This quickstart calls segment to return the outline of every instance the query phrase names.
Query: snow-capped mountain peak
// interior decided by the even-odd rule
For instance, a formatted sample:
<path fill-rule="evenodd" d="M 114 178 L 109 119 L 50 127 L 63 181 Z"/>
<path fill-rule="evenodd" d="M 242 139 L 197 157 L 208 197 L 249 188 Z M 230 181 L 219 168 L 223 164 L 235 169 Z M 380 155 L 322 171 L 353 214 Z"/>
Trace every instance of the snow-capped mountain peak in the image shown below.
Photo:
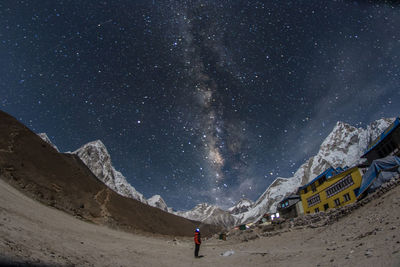
<path fill-rule="evenodd" d="M 248 199 L 240 199 L 234 206 L 228 209 L 228 211 L 232 214 L 237 214 L 242 213 L 248 211 L 248 210 L 254 203 L 254 202 Z"/>
<path fill-rule="evenodd" d="M 228 227 L 233 227 L 236 223 L 236 219 L 228 212 L 223 210 L 216 206 L 205 203 L 202 203 L 195 206 L 192 210 L 186 211 L 182 211 L 174 212 L 176 215 L 192 220 L 200 221 L 205 223 L 223 226 Z"/>
<path fill-rule="evenodd" d="M 191 210 L 174 212 L 171 208 L 168 208 L 165 202 L 160 195 L 155 195 L 147 200 L 128 183 L 125 178 L 120 172 L 116 171 L 112 165 L 110 156 L 104 144 L 99 140 L 91 142 L 83 146 L 74 152 L 85 163 L 98 179 L 102 181 L 113 190 L 122 195 L 136 199 L 142 202 L 188 219 L 229 227 L 251 221 L 255 221 L 268 212 L 274 212 L 278 202 L 288 195 L 296 192 L 298 187 L 305 184 L 317 176 L 326 169 L 330 167 L 338 167 L 353 166 L 360 162 L 360 158 L 367 148 L 368 144 L 375 139 L 388 127 L 393 123 L 394 119 L 380 119 L 372 123 L 365 128 L 357 128 L 346 123 L 342 122 L 337 122 L 332 131 L 325 139 L 322 143 L 317 154 L 310 158 L 298 168 L 293 177 L 287 178 L 278 177 L 254 203 L 250 200 L 246 199 L 241 199 L 236 205 L 225 211 L 215 206 L 205 203 L 199 204 Z M 57 149 L 45 134 L 39 134 L 40 137 Z"/>
<path fill-rule="evenodd" d="M 147 200 L 148 204 L 151 206 L 158 208 L 167 212 L 169 211 L 167 205 L 163 199 L 160 195 L 155 195 L 153 196 Z"/>
<path fill-rule="evenodd" d="M 147 200 L 143 196 L 142 194 L 137 191 L 134 187 L 129 184 L 124 176 L 112 166 L 111 158 L 104 144 L 99 140 L 97 140 L 86 144 L 77 150 L 72 153 L 77 155 L 85 164 L 92 172 L 96 177 L 108 186 L 108 187 L 121 195 L 139 200 L 140 201 L 147 204 Z"/>
<path fill-rule="evenodd" d="M 303 164 L 299 168 L 291 178 L 285 178 L 279 177 L 273 182 L 248 211 L 234 215 L 240 223 L 256 220 L 267 212 L 274 212 L 278 202 L 288 195 L 296 192 L 298 187 L 307 183 L 331 166 L 335 167 L 343 167 L 347 166 L 351 167 L 360 162 L 360 158 L 366 149 L 369 143 L 376 138 L 388 127 L 394 122 L 394 117 L 387 119 L 381 119 L 373 122 L 365 128 L 357 128 L 343 122 L 337 122 L 332 131 L 323 141 L 317 154 L 309 159 Z"/>
<path fill-rule="evenodd" d="M 47 135 L 46 133 L 38 133 L 37 135 L 41 138 L 46 142 L 52 146 L 55 150 L 59 152 L 59 151 L 56 145 L 53 144 L 50 139 Z"/>

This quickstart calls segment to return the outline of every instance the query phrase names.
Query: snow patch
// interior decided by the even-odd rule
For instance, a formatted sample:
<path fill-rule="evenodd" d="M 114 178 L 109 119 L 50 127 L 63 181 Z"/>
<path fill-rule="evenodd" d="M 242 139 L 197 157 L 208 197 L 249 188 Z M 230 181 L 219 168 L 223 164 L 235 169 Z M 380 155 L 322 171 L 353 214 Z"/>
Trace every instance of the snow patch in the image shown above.
<path fill-rule="evenodd" d="M 56 145 L 53 144 L 50 139 L 47 135 L 46 133 L 38 133 L 37 135 L 43 140 L 49 144 L 56 150 L 57 150 L 58 153 L 59 151 Z"/>
<path fill-rule="evenodd" d="M 96 177 L 114 191 L 123 196 L 132 198 L 140 201 L 146 204 L 148 204 L 146 199 L 144 198 L 142 194 L 137 191 L 133 186 L 129 184 L 124 176 L 112 166 L 111 158 L 104 144 L 99 140 L 97 140 L 84 145 L 80 148 L 72 153 L 77 155 L 85 164 L 92 172 Z"/>
<path fill-rule="evenodd" d="M 158 208 L 167 212 L 169 212 L 169 208 L 168 208 L 166 203 L 160 195 L 155 195 L 153 196 L 147 200 L 148 204 L 151 206 Z"/>

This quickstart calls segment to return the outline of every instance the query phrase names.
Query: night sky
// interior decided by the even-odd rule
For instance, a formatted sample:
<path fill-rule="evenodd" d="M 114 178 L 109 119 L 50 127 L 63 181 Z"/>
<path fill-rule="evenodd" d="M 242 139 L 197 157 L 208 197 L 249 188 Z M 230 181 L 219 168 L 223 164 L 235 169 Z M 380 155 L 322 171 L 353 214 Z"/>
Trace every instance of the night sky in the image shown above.
<path fill-rule="evenodd" d="M 190 209 L 198 203 L 207 202 L 227 208 L 243 197 L 256 200 L 276 177 L 290 177 L 303 162 L 318 151 L 318 147 L 339 119 L 361 128 L 378 118 L 400 116 L 400 6 L 368 1 L 323 1 L 319 0 L 289 1 L 231 1 L 223 0 L 163 1 L 159 0 L 67 1 L 54 0 L 26 1 L 0 1 L 0 108 L 14 116 L 37 133 L 45 132 L 61 151 L 73 151 L 88 142 L 101 139 L 110 153 L 114 167 L 123 173 L 131 184 L 147 198 L 159 193 L 173 209 Z"/>

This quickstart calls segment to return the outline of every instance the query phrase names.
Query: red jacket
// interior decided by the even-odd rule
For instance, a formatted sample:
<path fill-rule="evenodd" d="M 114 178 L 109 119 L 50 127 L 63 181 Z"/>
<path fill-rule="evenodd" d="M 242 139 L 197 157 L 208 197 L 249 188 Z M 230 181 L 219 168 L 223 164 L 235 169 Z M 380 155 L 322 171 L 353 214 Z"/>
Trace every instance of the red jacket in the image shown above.
<path fill-rule="evenodd" d="M 195 244 L 201 244 L 201 237 L 200 232 L 195 232 L 194 239 Z"/>

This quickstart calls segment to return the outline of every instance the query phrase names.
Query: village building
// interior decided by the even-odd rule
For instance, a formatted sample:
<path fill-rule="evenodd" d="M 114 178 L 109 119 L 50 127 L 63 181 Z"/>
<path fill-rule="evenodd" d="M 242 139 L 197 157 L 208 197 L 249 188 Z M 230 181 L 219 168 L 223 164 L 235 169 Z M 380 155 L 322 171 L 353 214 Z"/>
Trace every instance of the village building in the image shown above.
<path fill-rule="evenodd" d="M 300 195 L 304 213 L 313 213 L 327 210 L 331 208 L 335 208 L 355 202 L 357 200 L 356 196 L 360 187 L 362 179 L 362 175 L 366 169 L 356 166 L 355 167 L 344 169 L 330 167 L 310 182 L 297 190 Z"/>
<path fill-rule="evenodd" d="M 281 216 L 281 217 L 286 219 L 293 218 L 294 218 L 304 213 L 303 208 L 303 206 L 301 202 L 301 197 L 298 195 L 290 195 L 279 202 L 277 206 L 277 210 Z"/>
<path fill-rule="evenodd" d="M 400 156 L 400 118 L 396 118 L 396 120 L 379 136 L 370 144 L 366 152 L 360 157 L 367 159 L 369 164 L 372 164 L 373 160 L 386 157 L 387 156 Z"/>
<path fill-rule="evenodd" d="M 370 167 L 369 167 L 367 171 L 363 176 L 361 185 L 356 198 L 360 199 L 369 193 L 373 192 L 383 184 L 389 181 L 393 178 L 397 178 L 400 173 L 400 157 L 394 156 L 387 156 L 387 157 L 379 159 L 374 160 Z"/>

